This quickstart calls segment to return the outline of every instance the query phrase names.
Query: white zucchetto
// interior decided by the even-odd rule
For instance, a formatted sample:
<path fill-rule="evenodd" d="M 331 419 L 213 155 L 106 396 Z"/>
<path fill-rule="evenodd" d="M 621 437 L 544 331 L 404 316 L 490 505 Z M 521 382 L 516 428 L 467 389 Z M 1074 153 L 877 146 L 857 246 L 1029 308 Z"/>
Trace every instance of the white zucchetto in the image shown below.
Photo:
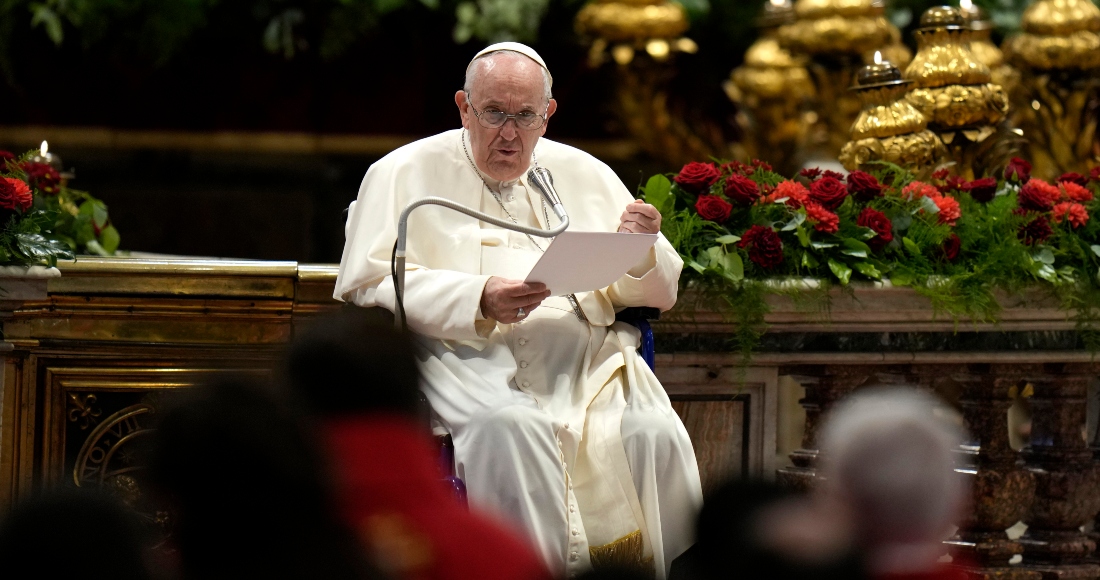
<path fill-rule="evenodd" d="M 477 53 L 470 62 L 467 68 L 467 72 L 470 66 L 479 58 L 488 54 L 501 51 L 512 51 L 523 55 L 529 58 L 535 62 L 545 70 L 552 86 L 552 77 L 545 62 L 539 54 L 532 48 L 524 44 L 516 42 L 501 42 L 489 46 Z"/>

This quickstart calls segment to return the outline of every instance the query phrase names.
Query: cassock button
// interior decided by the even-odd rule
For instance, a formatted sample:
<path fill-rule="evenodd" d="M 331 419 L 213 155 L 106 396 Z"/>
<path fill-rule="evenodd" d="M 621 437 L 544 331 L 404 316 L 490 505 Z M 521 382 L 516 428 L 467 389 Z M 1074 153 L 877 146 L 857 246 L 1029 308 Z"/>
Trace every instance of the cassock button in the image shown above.
<path fill-rule="evenodd" d="M 525 361 L 521 361 L 519 364 L 520 368 L 526 368 L 528 367 L 528 363 Z"/>
<path fill-rule="evenodd" d="M 575 505 L 570 505 L 569 508 L 570 513 L 575 513 Z"/>
<path fill-rule="evenodd" d="M 527 340 L 525 338 L 521 338 L 517 341 L 520 346 L 524 346 L 527 344 Z"/>
<path fill-rule="evenodd" d="M 573 561 L 577 561 L 579 558 L 579 553 L 574 551 L 570 553 L 570 560 Z"/>
<path fill-rule="evenodd" d="M 530 387 L 530 385 L 529 381 L 523 381 L 522 384 L 523 387 L 526 388 Z"/>
<path fill-rule="evenodd" d="M 566 429 L 568 429 L 570 428 L 570 424 L 568 423 L 564 423 L 563 427 Z"/>
<path fill-rule="evenodd" d="M 571 532 L 573 536 L 579 536 L 579 530 L 575 528 L 573 528 Z"/>
<path fill-rule="evenodd" d="M 515 196 L 513 195 L 509 195 L 507 199 L 507 201 L 511 202 L 515 201 Z"/>

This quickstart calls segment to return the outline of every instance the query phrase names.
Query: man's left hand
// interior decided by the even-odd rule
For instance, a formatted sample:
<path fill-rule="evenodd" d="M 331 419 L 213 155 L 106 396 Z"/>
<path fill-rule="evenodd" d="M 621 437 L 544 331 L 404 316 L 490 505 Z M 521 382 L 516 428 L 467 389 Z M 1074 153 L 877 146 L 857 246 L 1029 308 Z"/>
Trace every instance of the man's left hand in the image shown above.
<path fill-rule="evenodd" d="M 645 203 L 641 200 L 636 200 L 627 206 L 620 219 L 619 232 L 654 234 L 660 232 L 661 220 L 661 213 L 653 206 Z"/>

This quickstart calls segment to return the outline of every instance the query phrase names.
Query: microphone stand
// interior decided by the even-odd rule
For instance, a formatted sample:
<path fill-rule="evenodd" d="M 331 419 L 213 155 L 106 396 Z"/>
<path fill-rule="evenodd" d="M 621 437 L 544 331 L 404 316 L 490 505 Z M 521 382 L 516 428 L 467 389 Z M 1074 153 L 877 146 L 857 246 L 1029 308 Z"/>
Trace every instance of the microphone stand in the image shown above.
<path fill-rule="evenodd" d="M 531 169 L 528 175 L 531 182 L 550 202 L 560 222 L 557 227 L 547 230 L 523 226 L 493 217 L 450 200 L 434 196 L 425 197 L 409 203 L 400 214 L 397 239 L 394 252 L 395 269 L 393 273 L 394 277 L 396 300 L 394 322 L 396 330 L 404 330 L 406 323 L 403 302 L 405 275 L 407 233 L 408 219 L 413 210 L 424 205 L 439 205 L 505 229 L 537 237 L 548 238 L 554 237 L 565 231 L 570 223 L 562 205 L 553 191 L 552 181 L 547 170 L 541 168 Z M 546 181 L 550 183 L 548 187 Z"/>

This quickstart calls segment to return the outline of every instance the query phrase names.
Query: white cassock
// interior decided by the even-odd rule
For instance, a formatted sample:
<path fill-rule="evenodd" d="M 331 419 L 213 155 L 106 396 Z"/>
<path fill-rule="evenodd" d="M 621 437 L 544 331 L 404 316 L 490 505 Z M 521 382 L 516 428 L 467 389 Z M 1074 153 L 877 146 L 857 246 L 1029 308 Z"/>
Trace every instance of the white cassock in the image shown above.
<path fill-rule="evenodd" d="M 471 505 L 497 513 L 524 530 L 554 572 L 568 575 L 607 563 L 649 566 L 650 558 L 658 579 L 666 576 L 672 560 L 692 544 L 694 519 L 702 500 L 697 464 L 689 437 L 659 382 L 636 351 L 641 336 L 634 326 L 614 321 L 617 308 L 647 306 L 666 310 L 674 306 L 682 260 L 662 235 L 645 261 L 607 289 L 576 295 L 587 321 L 581 320 L 565 297 L 550 297 L 519 324 L 502 324 L 483 318 L 479 301 L 489 275 L 540 251 L 533 240 L 438 206 L 423 206 L 410 217 L 404 304 L 409 328 L 418 335 L 423 387 L 438 421 L 453 436 L 458 474 L 466 482 Z M 502 207 L 520 224 L 548 228 L 542 198 L 524 177 L 511 183 L 490 182 L 502 194 L 499 204 L 463 152 L 464 131 L 453 130 L 404 146 L 370 166 L 350 213 L 335 297 L 350 303 L 394 309 L 391 257 L 399 214 L 410 201 L 430 195 L 442 196 L 502 219 L 510 219 Z M 538 164 L 550 170 L 574 231 L 616 231 L 624 208 L 633 198 L 609 167 L 580 150 L 541 138 L 534 152 Z M 543 249 L 549 240 L 534 238 Z"/>

